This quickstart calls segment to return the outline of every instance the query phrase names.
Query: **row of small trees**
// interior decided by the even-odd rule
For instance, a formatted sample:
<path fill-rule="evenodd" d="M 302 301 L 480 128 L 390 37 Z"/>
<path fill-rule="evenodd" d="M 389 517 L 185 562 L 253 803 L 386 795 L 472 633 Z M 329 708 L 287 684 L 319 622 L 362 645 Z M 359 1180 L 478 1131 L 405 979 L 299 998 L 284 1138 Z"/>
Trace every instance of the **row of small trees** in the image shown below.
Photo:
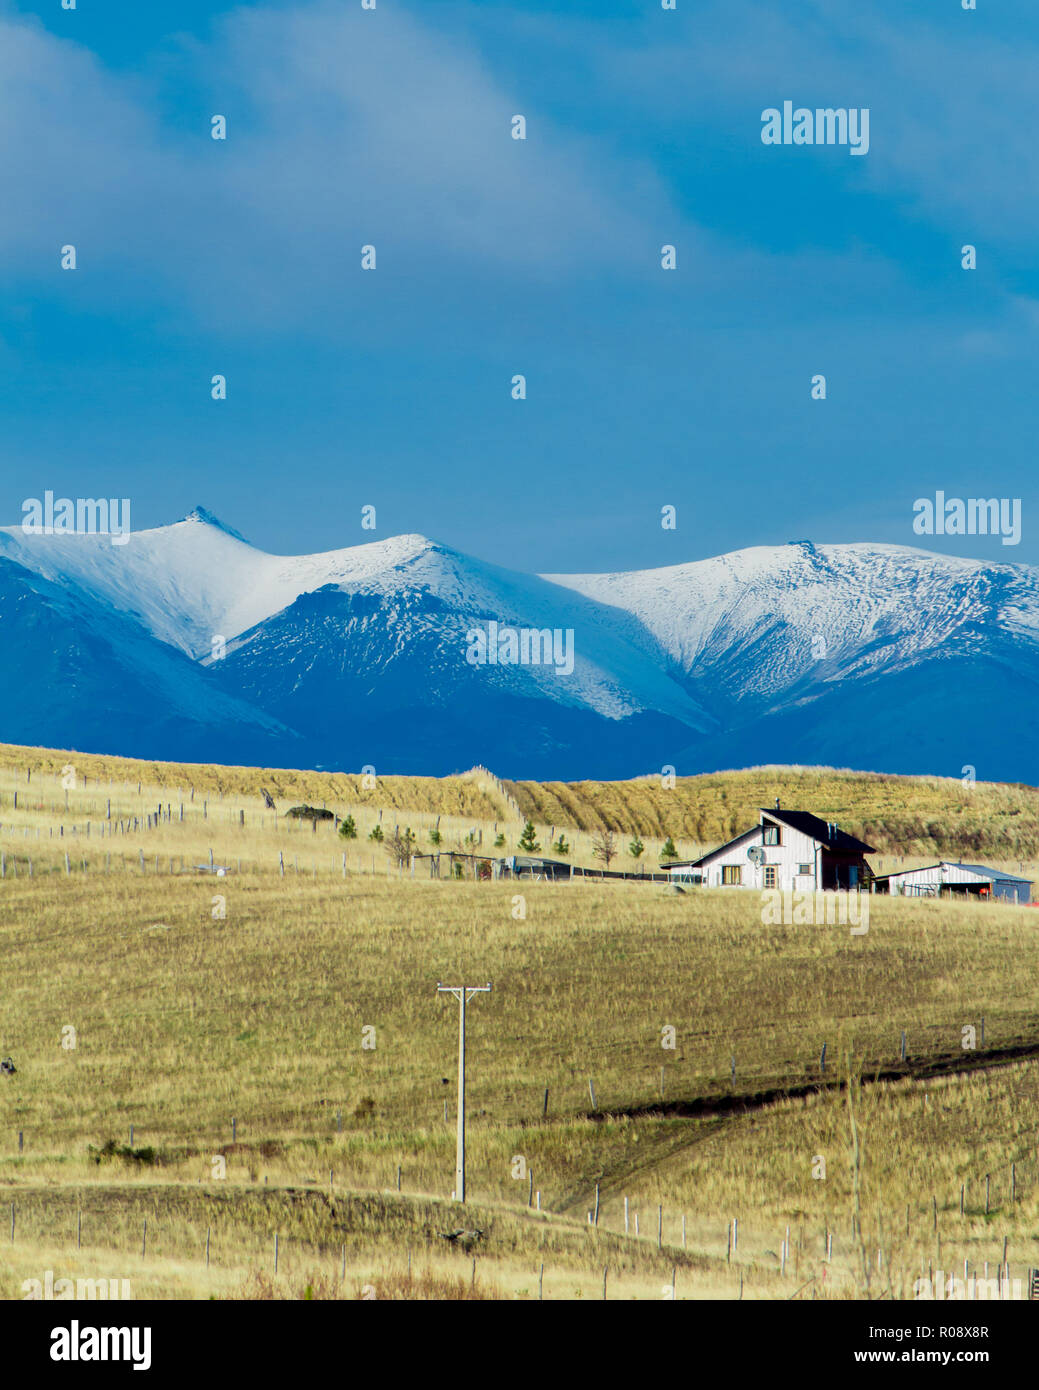
<path fill-rule="evenodd" d="M 607 870 L 612 861 L 619 855 L 619 850 L 616 833 L 610 829 L 602 829 L 593 836 L 592 847 L 593 856 L 601 860 Z M 517 846 L 527 853 L 537 853 L 540 849 L 533 823 L 528 820 Z M 628 846 L 628 854 L 637 864 L 645 851 L 645 846 L 636 831 Z M 661 861 L 670 861 L 678 857 L 672 837 L 668 836 L 661 850 Z M 571 847 L 562 833 L 551 846 L 552 850 L 562 856 L 569 855 Z"/>
<path fill-rule="evenodd" d="M 405 868 L 409 866 L 416 852 L 417 836 L 410 826 L 395 826 L 392 835 L 387 835 L 378 822 L 367 837 L 370 842 L 381 845 L 396 865 Z M 457 852 L 474 856 L 477 852 L 479 843 L 475 834 L 471 831 L 464 839 L 459 838 L 457 842 Z M 358 832 L 354 818 L 348 815 L 340 821 L 339 835 L 346 840 L 357 840 Z M 444 842 L 444 837 L 437 825 L 429 833 L 429 842 L 438 849 Z M 496 847 L 502 847 L 506 844 L 504 834 L 499 834 L 494 842 Z"/>
<path fill-rule="evenodd" d="M 369 832 L 368 841 L 382 845 L 396 864 L 407 867 L 414 855 L 417 837 L 410 827 L 395 826 L 392 836 L 387 837 L 379 823 Z M 619 853 L 617 835 L 612 829 L 602 829 L 594 835 L 592 845 L 593 857 L 600 859 L 607 870 Z M 533 821 L 527 820 L 517 844 L 518 848 L 529 855 L 539 852 L 541 848 Z M 339 833 L 344 839 L 354 840 L 358 834 L 354 818 L 348 815 L 340 821 Z M 645 845 L 636 832 L 628 846 L 628 855 L 638 864 L 645 851 Z M 568 856 L 572 848 L 561 831 L 551 846 L 552 851 L 561 856 Z M 668 835 L 661 851 L 661 860 L 666 862 L 678 858 L 673 839 Z M 471 833 L 458 843 L 459 852 L 476 853 L 477 838 Z M 429 831 L 429 842 L 438 849 L 443 843 L 443 835 L 437 826 Z M 499 832 L 494 842 L 494 848 L 504 848 L 506 844 L 504 833 Z"/>

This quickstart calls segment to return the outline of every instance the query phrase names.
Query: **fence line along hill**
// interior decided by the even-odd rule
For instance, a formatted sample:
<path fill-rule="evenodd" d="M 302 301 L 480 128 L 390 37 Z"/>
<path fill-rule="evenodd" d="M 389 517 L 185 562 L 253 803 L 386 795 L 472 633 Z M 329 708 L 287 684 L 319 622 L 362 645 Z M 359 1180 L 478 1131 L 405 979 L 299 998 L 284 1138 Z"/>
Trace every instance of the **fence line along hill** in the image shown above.
<path fill-rule="evenodd" d="M 170 791 L 195 791 L 196 795 L 259 797 L 264 788 L 280 803 L 304 802 L 328 807 L 371 804 L 416 813 L 470 817 L 482 821 L 514 821 L 521 815 L 504 784 L 487 769 L 478 767 L 448 777 L 388 776 L 363 770 L 353 773 L 168 762 L 7 744 L 0 744 L 0 769 L 35 773 L 53 778 L 72 762 L 79 776 L 92 784 L 134 785 Z"/>
<path fill-rule="evenodd" d="M 771 806 L 777 797 L 786 808 L 808 810 L 871 844 L 880 855 L 1028 863 L 1039 859 L 1039 788 L 950 777 L 894 775 L 826 768 L 769 766 L 675 778 L 657 774 L 625 781 L 541 782 L 503 779 L 481 765 L 444 778 L 382 774 L 377 771 L 335 772 L 178 763 L 0 744 L 0 772 L 55 778 L 70 761 L 89 784 L 144 787 L 199 796 L 260 798 L 265 788 L 281 806 L 302 803 L 335 809 L 386 808 L 416 815 L 468 818 L 483 825 L 519 826 L 528 818 L 536 825 L 546 850 L 556 830 L 579 832 L 588 837 L 603 829 L 645 837 L 648 849 L 670 836 L 684 854 L 721 843 L 756 821 L 759 808 Z"/>

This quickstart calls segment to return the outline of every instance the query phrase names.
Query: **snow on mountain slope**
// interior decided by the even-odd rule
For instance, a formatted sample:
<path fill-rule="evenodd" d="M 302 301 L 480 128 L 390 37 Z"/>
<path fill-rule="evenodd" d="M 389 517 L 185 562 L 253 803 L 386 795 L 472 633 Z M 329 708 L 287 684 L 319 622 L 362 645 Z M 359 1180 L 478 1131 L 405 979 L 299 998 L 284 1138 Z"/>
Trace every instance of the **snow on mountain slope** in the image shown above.
<path fill-rule="evenodd" d="M 299 595 L 331 582 L 356 581 L 376 575 L 420 552 L 429 543 L 419 536 L 402 536 L 369 545 L 304 556 L 274 556 L 257 549 L 200 507 L 181 521 L 168 526 L 132 532 L 125 544 L 113 545 L 111 536 L 80 534 L 66 535 L 24 534 L 20 526 L 0 528 L 0 553 L 55 583 L 69 582 L 137 619 L 151 634 L 197 658 L 211 653 L 214 635 L 229 639 L 291 604 Z"/>
<path fill-rule="evenodd" d="M 688 677 L 694 695 L 708 689 L 713 698 L 763 706 L 795 691 L 802 697 L 815 687 L 820 691 L 836 680 L 855 680 L 904 668 L 953 644 L 961 653 L 978 650 L 997 633 L 1013 633 L 1027 649 L 1039 639 L 1039 573 L 1028 567 L 982 563 L 905 547 L 874 544 L 822 545 L 801 542 L 784 546 L 751 548 L 706 560 L 654 570 L 598 575 L 545 575 L 548 580 L 615 608 L 619 624 L 633 617 L 657 641 L 666 658 Z"/>
<path fill-rule="evenodd" d="M 214 747 L 217 761 L 242 739 L 271 749 L 264 759 L 437 773 L 482 760 L 508 776 L 630 776 L 669 762 L 686 771 L 758 761 L 846 762 L 850 730 L 857 766 L 957 772 L 976 749 L 994 761 L 987 776 L 1039 779 L 1039 758 L 1026 760 L 1015 737 L 1039 702 L 1039 571 L 875 544 L 761 547 L 662 569 L 603 575 L 525 575 L 476 559 L 414 534 L 302 557 L 269 555 L 200 509 L 176 524 L 132 534 L 124 546 L 105 536 L 24 535 L 18 526 L 0 530 L 0 654 L 20 682 L 0 709 L 0 738 L 84 747 L 83 732 L 114 750 L 188 757 L 187 748 Z M 572 671 L 547 661 L 471 665 L 466 658 L 472 629 L 491 625 L 561 632 L 574 658 Z M 34 670 L 52 667 L 76 696 L 63 711 L 60 693 L 35 706 Z M 977 711 L 1004 692 L 1013 705 L 986 744 L 976 736 Z M 122 726 L 108 687 L 129 690 L 135 715 L 146 706 L 149 718 Z M 226 638 L 226 656 L 212 659 L 216 636 Z"/>
<path fill-rule="evenodd" d="M 416 666 L 409 679 L 428 680 L 431 668 L 465 665 L 466 631 L 477 622 L 574 630 L 574 672 L 565 675 L 546 664 L 484 667 L 487 682 L 506 683 L 515 693 L 588 708 L 612 719 L 651 709 L 702 729 L 712 724 L 687 693 L 623 635 L 598 623 L 596 606 L 534 576 L 522 575 L 463 555 L 414 534 L 313 555 L 275 556 L 256 549 L 200 507 L 180 523 L 130 534 L 126 544 L 116 545 L 105 535 L 25 535 L 18 526 L 0 530 L 0 552 L 54 583 L 69 583 L 135 618 L 154 636 L 198 659 L 210 658 L 214 636 L 223 636 L 233 649 L 243 640 L 259 642 L 258 627 L 305 595 L 332 585 L 346 593 L 379 596 L 387 601 L 390 618 L 379 654 L 365 658 L 381 668 L 391 659 L 411 658 Z M 420 661 L 412 646 L 423 622 L 442 625 L 436 651 L 425 650 Z M 420 619 L 415 596 L 426 596 L 431 613 Z"/>
<path fill-rule="evenodd" d="M 280 756 L 296 762 L 303 756 L 301 739 L 279 722 L 219 688 L 210 675 L 185 655 L 152 638 L 134 620 L 93 599 L 71 584 L 57 585 L 0 556 L 0 662 L 6 677 L 0 684 L 0 737 L 13 742 L 132 756 L 176 758 L 180 760 L 272 762 Z"/>
<path fill-rule="evenodd" d="M 544 667 L 469 665 L 464 659 L 467 627 L 478 615 L 451 610 L 435 592 L 417 586 L 390 593 L 330 585 L 306 596 L 248 633 L 211 669 L 223 688 L 306 731 L 326 766 L 355 768 L 370 764 L 385 772 L 426 772 L 437 776 L 482 761 L 508 769 L 507 775 L 580 777 L 591 766 L 602 775 L 623 776 L 631 769 L 659 766 L 661 748 L 681 748 L 705 726 L 689 698 L 659 677 L 660 697 L 643 705 L 601 672 L 585 670 L 557 676 Z M 682 719 L 659 711 L 661 704 L 678 704 Z M 580 647 L 583 628 L 579 619 L 574 638 Z"/>
<path fill-rule="evenodd" d="M 407 537 L 408 545 L 391 552 L 394 564 L 355 564 L 350 575 L 340 563 L 338 580 L 319 589 L 321 604 L 313 593 L 246 633 L 230 646 L 225 670 L 252 668 L 257 684 L 314 682 L 315 665 L 322 666 L 325 680 L 350 680 L 392 703 L 396 687 L 411 696 L 418 687 L 427 703 L 445 702 L 461 695 L 475 701 L 492 689 L 520 698 L 547 700 L 616 720 L 653 711 L 702 731 L 714 723 L 658 664 L 646 660 L 643 648 L 602 620 L 599 605 L 543 580 L 490 565 L 418 537 Z M 553 662 L 471 665 L 466 658 L 470 632 L 492 624 L 559 632 L 573 655 L 573 671 L 558 670 Z"/>

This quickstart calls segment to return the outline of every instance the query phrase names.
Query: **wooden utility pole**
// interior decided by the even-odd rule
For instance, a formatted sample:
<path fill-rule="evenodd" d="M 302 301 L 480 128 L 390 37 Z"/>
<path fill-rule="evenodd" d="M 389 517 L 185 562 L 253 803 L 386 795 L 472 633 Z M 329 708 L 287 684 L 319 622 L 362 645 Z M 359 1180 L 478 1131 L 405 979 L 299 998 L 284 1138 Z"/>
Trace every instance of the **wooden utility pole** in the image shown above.
<path fill-rule="evenodd" d="M 477 993 L 491 991 L 493 985 L 450 987 L 438 983 L 437 992 L 452 994 L 459 1002 L 458 1102 L 456 1156 L 456 1185 L 454 1195 L 455 1200 L 464 1203 L 466 1198 L 465 1179 L 465 1028 L 467 1002 Z"/>

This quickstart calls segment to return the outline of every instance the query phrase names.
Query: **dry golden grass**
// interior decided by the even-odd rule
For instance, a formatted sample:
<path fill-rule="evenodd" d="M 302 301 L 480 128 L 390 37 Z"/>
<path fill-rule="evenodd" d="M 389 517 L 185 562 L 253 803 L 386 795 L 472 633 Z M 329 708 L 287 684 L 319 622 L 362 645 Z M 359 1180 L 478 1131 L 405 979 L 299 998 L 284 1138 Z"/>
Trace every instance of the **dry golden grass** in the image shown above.
<path fill-rule="evenodd" d="M 810 811 L 841 826 L 888 856 L 950 857 L 970 861 L 987 857 L 1001 866 L 1035 860 L 1039 853 L 1039 788 L 979 782 L 969 787 L 957 778 L 907 777 L 816 768 L 769 767 L 680 778 L 668 787 L 660 775 L 624 782 L 539 783 L 510 781 L 505 784 L 524 811 L 540 823 L 570 824 L 587 831 L 606 826 L 625 834 L 638 829 L 644 838 L 668 835 L 691 846 L 714 846 L 757 822 L 760 807 L 771 807 L 778 796 L 783 806 Z"/>
<path fill-rule="evenodd" d="M 12 1297 L 44 1268 L 133 1277 L 139 1296 L 268 1296 L 274 1231 L 283 1239 L 278 1288 L 290 1296 L 353 1297 L 369 1282 L 389 1297 L 447 1297 L 472 1278 L 471 1263 L 440 1238 L 453 1223 L 455 1004 L 436 995 L 437 980 L 494 981 L 469 1015 L 470 1222 L 490 1232 L 476 1256 L 478 1294 L 535 1298 L 542 1263 L 545 1297 L 599 1297 L 606 1267 L 609 1297 L 663 1297 L 675 1269 L 678 1297 L 786 1295 L 862 1296 L 864 1248 L 898 1297 L 936 1250 L 930 1202 L 936 1196 L 945 1257 L 995 1264 L 1008 1237 L 1012 1272 L 1039 1260 L 1035 1245 L 1035 1060 L 957 1078 L 867 1084 L 877 1069 L 898 1069 L 899 1031 L 907 1030 L 910 1068 L 958 1069 L 978 1059 L 961 1049 L 961 1027 L 985 1019 L 986 1048 L 1039 1047 L 1039 930 L 1030 908 L 873 898 L 866 936 L 840 926 L 764 925 L 756 894 L 719 890 L 668 896 L 649 884 L 444 882 L 390 875 L 382 851 L 273 818 L 255 798 L 186 800 L 184 821 L 166 783 L 174 819 L 122 835 L 110 827 L 158 809 L 157 783 L 100 784 L 79 765 L 66 810 L 59 754 L 51 771 L 0 771 L 0 940 L 6 986 L 0 998 L 0 1052 L 15 1055 L 17 1076 L 0 1078 L 0 1295 Z M 839 1093 L 817 1089 L 821 1043 L 828 1043 L 828 1082 L 845 1057 L 862 1077 L 861 1241 L 852 1234 L 848 1121 Z M 623 1197 L 641 1218 L 640 1239 L 623 1235 Z M 227 877 L 178 871 L 207 861 L 210 847 Z M 727 1260 L 726 1223 L 741 1219 L 740 1249 Z M 4 1202 L 16 1202 L 16 1241 L 4 1236 Z M 783 1274 L 777 1251 L 788 1224 L 793 1244 Z M 835 1256 L 822 1272 L 825 1230 L 835 1232 Z M 544 1210 L 526 1211 L 530 1171 Z M 1011 1161 L 1019 1165 L 1014 1207 L 1006 1191 Z M 977 1184 L 993 1173 L 987 1219 Z M 795 1099 L 760 1100 L 770 1088 L 798 1090 Z M 599 1182 L 600 1227 L 587 1226 Z M 356 808 L 362 835 L 378 810 Z M 676 1028 L 675 1050 L 660 1046 L 665 1025 Z M 826 1180 L 810 1175 L 817 1155 L 827 1158 Z M 968 1183 L 967 1213 L 959 1219 L 959 1184 Z M 662 1250 L 656 1250 L 657 1205 L 663 1206 Z M 203 1264 L 207 1228 L 213 1236 L 213 1264 Z"/>
<path fill-rule="evenodd" d="M 359 774 L 163 762 L 0 744 L 0 766 L 9 773 L 15 786 L 32 786 L 25 773 L 34 774 L 49 789 L 57 783 L 64 768 L 71 763 L 76 768 L 78 785 L 94 789 L 96 802 L 112 786 L 129 799 L 140 785 L 148 805 L 176 794 L 175 800 L 225 799 L 239 805 L 258 801 L 263 787 L 283 806 L 306 802 L 320 806 L 360 806 L 449 815 L 469 821 L 515 820 L 517 813 L 508 806 L 502 783 L 485 769 L 477 768 L 446 778 L 388 776 L 366 777 Z"/>
<path fill-rule="evenodd" d="M 1039 863 L 1039 788 L 980 782 L 968 787 L 956 778 L 908 777 L 808 768 L 765 768 L 681 778 L 666 787 L 659 776 L 624 782 L 540 783 L 502 781 L 482 767 L 440 779 L 166 763 L 0 745 L 0 820 L 19 792 L 20 823 L 33 828 L 32 809 L 40 807 L 39 825 L 51 830 L 62 817 L 67 821 L 142 816 L 168 804 L 181 825 L 211 821 L 237 824 L 244 810 L 247 827 L 288 831 L 283 814 L 292 805 L 306 803 L 354 816 L 359 834 L 351 850 L 371 853 L 367 836 L 376 823 L 409 825 L 417 833 L 417 850 L 430 852 L 429 833 L 439 824 L 443 850 L 473 850 L 466 837 L 475 832 L 480 853 L 515 853 L 524 819 L 533 820 L 542 852 L 591 868 L 603 867 L 593 853 L 594 834 L 604 827 L 619 832 L 613 870 L 655 871 L 664 842 L 670 835 L 681 858 L 694 858 L 757 821 L 759 809 L 775 801 L 833 820 L 877 849 L 871 862 L 878 873 L 943 857 L 984 862 L 1022 873 Z M 71 764 L 77 779 L 66 815 L 60 773 Z M 260 788 L 268 790 L 278 804 L 278 818 L 265 807 Z M 640 858 L 631 857 L 628 844 L 638 835 L 646 846 Z M 570 848 L 566 854 L 553 853 L 553 843 L 562 832 Z"/>

